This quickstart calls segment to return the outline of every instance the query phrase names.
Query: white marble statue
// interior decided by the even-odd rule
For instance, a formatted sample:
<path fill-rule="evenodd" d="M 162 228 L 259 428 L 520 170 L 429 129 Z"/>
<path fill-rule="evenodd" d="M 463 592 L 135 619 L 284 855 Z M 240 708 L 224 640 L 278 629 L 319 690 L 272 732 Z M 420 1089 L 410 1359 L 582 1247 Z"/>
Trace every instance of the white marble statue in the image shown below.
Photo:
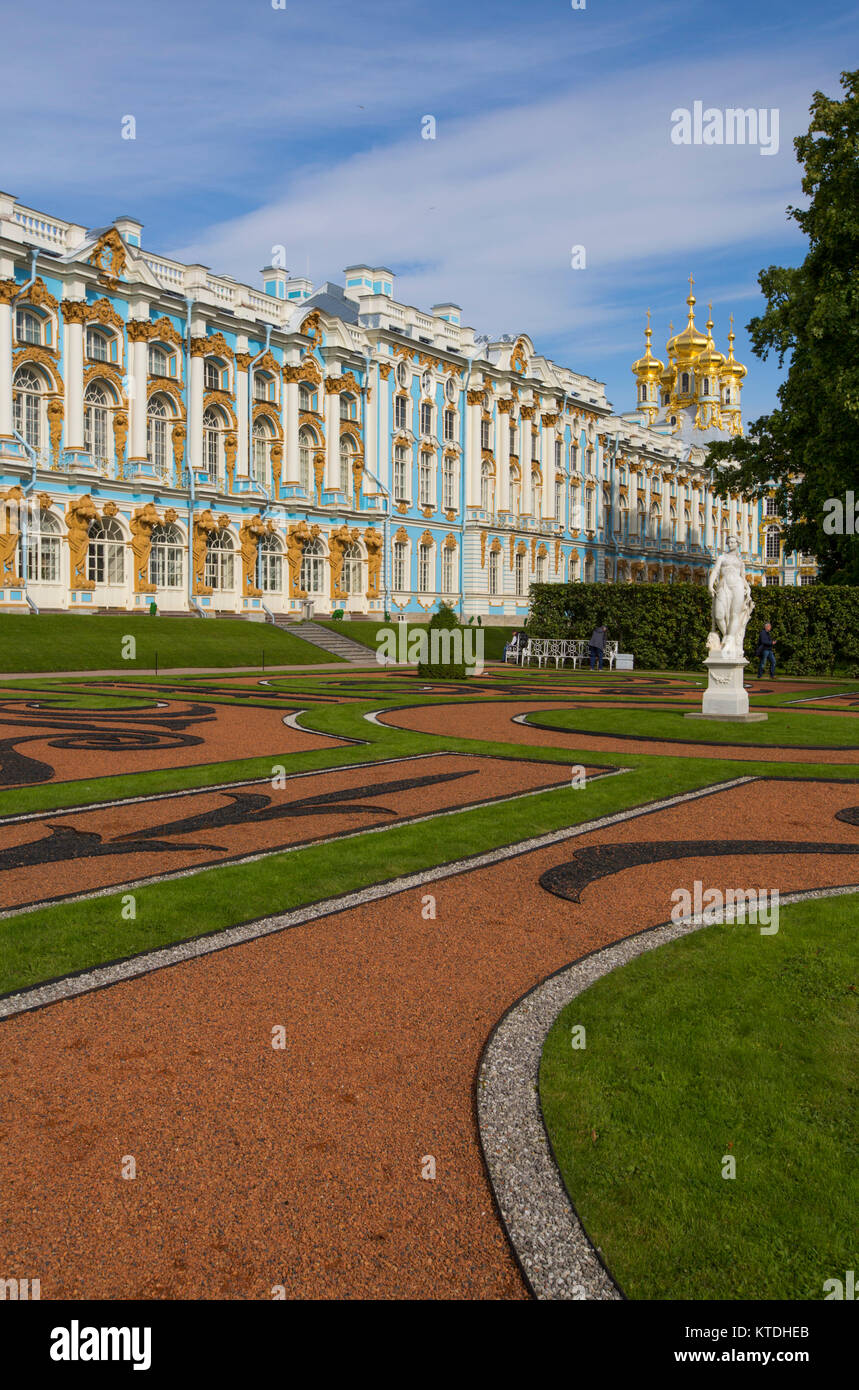
<path fill-rule="evenodd" d="M 742 661 L 745 631 L 754 607 L 750 587 L 747 580 L 738 540 L 732 536 L 727 543 L 727 551 L 719 556 L 709 575 L 708 585 L 712 598 L 712 630 L 708 638 L 708 655 L 712 657 L 718 653 L 725 659 Z"/>

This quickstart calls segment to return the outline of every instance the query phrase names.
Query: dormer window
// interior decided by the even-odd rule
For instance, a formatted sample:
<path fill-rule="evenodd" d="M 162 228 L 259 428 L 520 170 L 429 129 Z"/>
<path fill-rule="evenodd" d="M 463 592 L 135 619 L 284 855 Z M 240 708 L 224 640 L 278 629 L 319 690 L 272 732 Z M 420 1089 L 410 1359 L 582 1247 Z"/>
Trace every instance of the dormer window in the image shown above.
<path fill-rule="evenodd" d="M 31 344 L 42 344 L 42 329 L 41 320 L 38 315 L 26 310 L 16 310 L 16 336 L 18 341 Z"/>

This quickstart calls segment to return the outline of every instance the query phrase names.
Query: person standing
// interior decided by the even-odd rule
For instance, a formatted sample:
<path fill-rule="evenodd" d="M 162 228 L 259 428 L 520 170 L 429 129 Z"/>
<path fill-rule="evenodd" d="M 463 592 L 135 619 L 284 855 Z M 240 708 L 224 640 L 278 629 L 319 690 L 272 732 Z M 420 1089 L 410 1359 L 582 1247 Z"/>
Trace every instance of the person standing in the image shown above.
<path fill-rule="evenodd" d="M 774 640 L 771 633 L 771 622 L 766 622 L 761 630 L 756 651 L 759 661 L 757 677 L 761 679 L 763 675 L 765 665 L 769 665 L 771 678 L 775 678 L 776 672 L 776 661 L 774 649 Z"/>
<path fill-rule="evenodd" d="M 606 628 L 601 622 L 592 633 L 589 643 L 589 653 L 590 669 L 593 670 L 598 659 L 600 672 L 603 668 L 603 664 L 606 636 Z"/>

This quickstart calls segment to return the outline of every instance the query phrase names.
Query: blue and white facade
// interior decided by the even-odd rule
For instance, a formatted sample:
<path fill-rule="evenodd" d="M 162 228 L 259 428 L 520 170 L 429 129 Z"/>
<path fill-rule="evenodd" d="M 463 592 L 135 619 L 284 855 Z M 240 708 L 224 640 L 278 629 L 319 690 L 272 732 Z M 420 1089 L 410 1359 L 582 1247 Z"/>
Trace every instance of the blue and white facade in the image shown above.
<path fill-rule="evenodd" d="M 262 272 L 262 290 L 146 250 L 140 223 L 127 216 L 94 231 L 47 216 L 0 193 L 0 498 L 5 510 L 5 534 L 0 537 L 0 607 L 7 610 L 158 610 L 298 619 L 311 603 L 316 614 L 427 616 L 440 599 L 489 623 L 524 619 L 532 580 L 704 580 L 715 552 L 727 534 L 737 535 L 755 582 L 808 582 L 815 568 L 783 554 L 776 526 L 759 505 L 713 498 L 701 443 L 662 409 L 614 415 L 601 383 L 541 356 L 527 334 L 479 341 L 451 302 L 423 311 L 397 301 L 395 275 L 385 267 L 350 266 L 341 285 L 314 286 L 271 265 Z M 636 375 L 649 383 L 652 357 Z"/>

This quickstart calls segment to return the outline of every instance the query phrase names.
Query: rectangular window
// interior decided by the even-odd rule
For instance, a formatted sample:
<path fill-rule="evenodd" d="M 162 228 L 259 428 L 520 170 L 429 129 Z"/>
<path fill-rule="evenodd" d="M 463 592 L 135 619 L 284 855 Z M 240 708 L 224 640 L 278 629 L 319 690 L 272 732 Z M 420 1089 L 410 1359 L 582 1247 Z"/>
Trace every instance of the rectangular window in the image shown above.
<path fill-rule="evenodd" d="M 432 433 L 432 429 L 433 419 L 432 421 L 433 412 L 431 404 L 422 402 L 420 412 L 421 432 L 424 436 Z"/>
<path fill-rule="evenodd" d="M 488 450 L 491 446 L 490 441 L 490 421 L 485 419 L 481 420 L 481 447 Z"/>
<path fill-rule="evenodd" d="M 395 415 L 394 422 L 397 429 L 406 429 L 407 407 L 406 396 L 397 396 L 394 403 L 395 407 Z"/>
<path fill-rule="evenodd" d="M 447 510 L 454 509 L 456 505 L 455 496 L 455 467 L 453 459 L 447 458 L 443 464 L 443 508 Z"/>
<path fill-rule="evenodd" d="M 448 595 L 456 592 L 456 550 L 452 547 L 447 547 L 443 550 L 442 583 L 443 592 Z"/>
<path fill-rule="evenodd" d="M 393 549 L 393 587 L 396 592 L 402 592 L 407 589 L 406 576 L 407 546 L 404 542 L 396 542 Z"/>
<path fill-rule="evenodd" d="M 455 438 L 455 415 L 454 411 L 449 409 L 444 411 L 444 437 L 445 441 L 453 441 Z"/>
<path fill-rule="evenodd" d="M 588 490 L 585 497 L 586 513 L 586 517 L 585 524 L 586 530 L 595 530 L 595 495 L 592 490 Z"/>
<path fill-rule="evenodd" d="M 418 588 L 420 592 L 424 593 L 431 592 L 430 575 L 432 548 L 427 545 L 420 545 L 418 555 L 419 555 L 418 570 Z"/>
<path fill-rule="evenodd" d="M 394 470 L 394 496 L 396 500 L 406 500 L 408 496 L 406 486 L 406 450 L 400 446 L 395 449 Z"/>
<path fill-rule="evenodd" d="M 432 505 L 432 455 L 423 452 L 420 457 L 419 482 L 419 499 L 421 507 Z"/>
<path fill-rule="evenodd" d="M 489 593 L 490 597 L 498 594 L 499 570 L 499 556 L 498 551 L 494 550 L 489 553 L 488 577 Z"/>

